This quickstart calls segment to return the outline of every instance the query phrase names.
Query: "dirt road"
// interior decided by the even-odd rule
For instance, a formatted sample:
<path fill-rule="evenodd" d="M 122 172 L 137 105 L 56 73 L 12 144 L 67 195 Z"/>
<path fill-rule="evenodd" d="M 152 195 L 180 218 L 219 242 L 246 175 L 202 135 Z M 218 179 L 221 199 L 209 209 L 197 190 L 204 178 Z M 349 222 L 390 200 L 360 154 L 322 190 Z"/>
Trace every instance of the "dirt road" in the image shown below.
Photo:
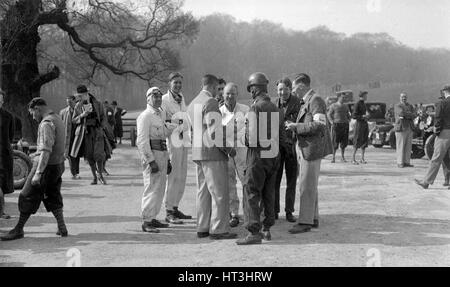
<path fill-rule="evenodd" d="M 55 235 L 56 225 L 54 218 L 41 207 L 40 211 L 30 219 L 25 229 L 25 239 L 9 242 L 0 242 L 0 266 L 65 266 L 73 263 L 75 258 L 82 266 L 363 266 L 370 265 L 393 266 L 450 266 L 450 191 L 442 186 L 443 178 L 441 172 L 434 186 L 425 191 L 417 187 L 413 182 L 414 177 L 422 178 L 428 163 L 425 159 L 413 160 L 414 168 L 400 169 L 396 167 L 394 150 L 369 148 L 366 159 L 370 164 L 356 166 L 346 163 L 331 164 L 329 158 L 323 161 L 319 187 L 320 229 L 305 234 L 291 235 L 287 231 L 292 224 L 285 221 L 283 213 L 272 230 L 273 240 L 256 246 L 237 246 L 234 240 L 214 241 L 207 239 L 196 239 L 195 220 L 187 221 L 185 225 L 171 227 L 158 234 L 141 233 L 140 208 L 142 180 L 137 151 L 128 145 L 120 146 L 107 166 L 112 175 L 107 178 L 109 185 L 91 186 L 87 164 L 82 164 L 82 181 L 71 181 L 67 168 L 63 180 L 63 193 L 65 205 L 65 214 L 70 236 L 66 238 L 60 238 Z M 184 212 L 195 216 L 195 202 L 196 184 L 194 164 L 190 161 L 185 195 L 180 208 Z M 6 210 L 14 219 L 0 221 L 0 234 L 9 230 L 16 223 L 18 214 L 17 205 L 18 191 L 6 197 Z M 242 225 L 233 230 L 243 237 L 247 233 Z M 295 207 L 298 214 L 299 198 L 298 190 Z M 282 196 L 280 209 L 284 210 L 284 197 Z M 159 218 L 163 219 L 165 214 L 162 208 Z"/>

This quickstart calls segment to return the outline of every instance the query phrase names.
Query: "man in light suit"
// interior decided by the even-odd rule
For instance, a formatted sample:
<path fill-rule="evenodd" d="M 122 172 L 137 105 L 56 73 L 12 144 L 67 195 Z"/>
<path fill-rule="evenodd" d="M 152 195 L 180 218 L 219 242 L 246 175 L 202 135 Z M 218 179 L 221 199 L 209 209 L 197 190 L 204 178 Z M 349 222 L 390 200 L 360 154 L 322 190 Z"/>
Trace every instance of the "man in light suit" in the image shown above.
<path fill-rule="evenodd" d="M 188 113 L 193 128 L 192 139 L 193 137 L 192 150 L 192 159 L 196 164 L 198 193 L 197 194 L 197 236 L 200 238 L 209 237 L 214 240 L 227 239 L 235 238 L 237 235 L 229 232 L 230 228 L 228 220 L 229 216 L 229 196 L 227 175 L 228 169 L 227 165 L 229 156 L 235 157 L 235 150 L 232 148 L 227 148 L 225 143 L 226 135 L 226 130 L 223 126 L 218 101 L 214 98 L 217 93 L 218 79 L 213 75 L 205 75 L 202 80 L 202 90 L 199 94 L 191 103 L 188 108 Z"/>
<path fill-rule="evenodd" d="M 416 183 L 423 188 L 426 189 L 433 184 L 436 177 L 439 171 L 439 169 L 444 160 L 445 157 L 447 157 L 450 150 L 450 85 L 448 85 L 443 88 L 442 92 L 444 95 L 445 99 L 437 103 L 436 103 L 435 126 L 435 133 L 437 136 L 435 140 L 434 147 L 434 151 L 432 159 L 430 160 L 429 167 L 424 179 L 422 181 L 415 179 Z"/>
<path fill-rule="evenodd" d="M 303 100 L 304 104 L 300 110 L 296 123 L 290 123 L 286 124 L 286 128 L 294 131 L 297 135 L 297 143 L 296 147 L 297 155 L 300 165 L 300 213 L 296 225 L 288 231 L 292 234 L 307 232 L 313 228 L 317 228 L 319 224 L 318 199 L 318 185 L 321 161 L 323 157 L 333 153 L 333 149 L 326 116 L 326 104 L 324 100 L 310 88 L 311 81 L 309 76 L 305 74 L 300 74 L 294 79 L 293 93 Z"/>
<path fill-rule="evenodd" d="M 394 127 L 396 138 L 396 142 L 397 164 L 399 168 L 410 167 L 414 167 L 410 163 L 412 144 L 413 128 L 414 126 L 413 121 L 416 115 L 415 110 L 413 106 L 407 102 L 407 95 L 405 91 L 400 94 L 400 103 L 396 104 L 394 109 L 395 113 L 395 123 Z"/>
<path fill-rule="evenodd" d="M 80 157 L 74 157 L 70 156 L 71 149 L 75 136 L 75 126 L 72 122 L 72 119 L 76 102 L 75 96 L 69 95 L 66 100 L 67 104 L 67 107 L 61 110 L 59 114 L 65 126 L 66 138 L 65 152 L 64 154 L 66 159 L 68 159 L 71 173 L 74 180 L 80 179 L 79 173 L 79 169 Z"/>
<path fill-rule="evenodd" d="M 181 200 L 185 190 L 187 174 L 187 161 L 188 149 L 190 145 L 190 126 L 188 117 L 186 113 L 187 109 L 184 96 L 181 92 L 183 76 L 179 73 L 175 72 L 169 75 L 169 89 L 162 99 L 162 108 L 166 111 L 168 120 L 170 119 L 173 124 L 179 125 L 173 132 L 171 136 L 168 138 L 170 159 L 172 167 L 172 171 L 168 176 L 165 194 L 166 221 L 173 224 L 179 224 L 183 223 L 180 219 L 192 219 L 192 216 L 186 215 L 178 209 Z"/>

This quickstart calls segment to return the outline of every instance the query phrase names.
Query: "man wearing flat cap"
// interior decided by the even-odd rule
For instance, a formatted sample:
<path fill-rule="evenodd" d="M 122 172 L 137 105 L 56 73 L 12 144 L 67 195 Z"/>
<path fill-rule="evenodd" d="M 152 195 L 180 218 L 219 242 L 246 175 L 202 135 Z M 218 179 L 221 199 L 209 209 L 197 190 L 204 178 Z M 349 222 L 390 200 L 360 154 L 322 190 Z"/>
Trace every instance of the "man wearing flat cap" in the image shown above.
<path fill-rule="evenodd" d="M 161 108 L 162 100 L 162 94 L 158 87 L 152 87 L 146 92 L 147 108 L 138 117 L 136 121 L 137 125 L 137 139 L 136 143 L 142 162 L 144 186 L 144 192 L 142 198 L 142 216 L 143 220 L 142 229 L 145 232 L 158 233 L 160 228 L 166 228 L 170 225 L 158 221 L 155 217 L 159 214 L 163 199 L 167 177 L 169 156 L 167 148 L 166 140 L 177 125 L 170 123 L 166 123 L 166 112 Z"/>
<path fill-rule="evenodd" d="M 445 98 L 436 104 L 435 122 L 434 133 L 436 134 L 436 138 L 434 144 L 434 151 L 433 156 L 429 163 L 429 167 L 427 172 L 423 180 L 419 180 L 415 179 L 416 183 L 423 188 L 426 189 L 433 184 L 436 177 L 439 171 L 439 169 L 445 158 L 448 154 L 450 150 L 450 85 L 446 85 L 441 91 Z"/>
<path fill-rule="evenodd" d="M 191 219 L 193 216 L 186 215 L 178 209 L 181 200 L 185 190 L 187 174 L 187 161 L 188 149 L 190 145 L 190 122 L 187 113 L 187 109 L 184 96 L 181 92 L 183 76 L 177 72 L 169 74 L 169 88 L 167 92 L 162 98 L 162 107 L 167 114 L 167 119 L 178 126 L 168 139 L 169 147 L 169 154 L 172 166 L 172 171 L 169 175 L 165 193 L 166 221 L 175 224 L 181 224 L 183 219 Z"/>
<path fill-rule="evenodd" d="M 52 212 L 57 221 L 58 230 L 56 234 L 62 237 L 66 237 L 68 233 L 64 220 L 63 211 L 63 199 L 60 191 L 62 182 L 62 176 L 64 172 L 65 127 L 60 117 L 51 110 L 47 105 L 44 99 L 40 98 L 34 98 L 29 104 L 29 112 L 37 122 L 39 122 L 36 153 L 31 156 L 34 162 L 33 167 L 19 196 L 18 206 L 20 213 L 19 221 L 14 228 L 5 235 L 1 237 L 1 241 L 14 240 L 19 239 L 24 237 L 24 226 L 31 215 L 37 212 L 42 201 L 45 207 L 48 212 Z"/>
<path fill-rule="evenodd" d="M 106 124 L 106 118 L 103 106 L 92 94 L 88 93 L 87 87 L 83 85 L 79 85 L 77 88 L 77 95 L 82 99 L 75 105 L 72 122 L 75 127 L 75 138 L 71 150 L 70 156 L 75 157 L 79 157 L 83 156 L 89 163 L 93 177 L 92 185 L 96 185 L 98 180 L 103 184 L 107 184 L 103 177 L 103 173 L 104 169 L 103 165 L 107 156 L 105 152 L 105 136 L 103 128 Z"/>

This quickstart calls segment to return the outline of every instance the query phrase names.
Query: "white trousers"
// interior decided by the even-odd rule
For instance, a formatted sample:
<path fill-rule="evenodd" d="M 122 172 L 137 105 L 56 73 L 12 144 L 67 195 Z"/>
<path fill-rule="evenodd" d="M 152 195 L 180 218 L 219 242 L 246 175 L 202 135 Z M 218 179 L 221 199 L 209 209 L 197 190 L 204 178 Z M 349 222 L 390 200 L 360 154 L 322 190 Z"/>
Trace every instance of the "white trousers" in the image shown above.
<path fill-rule="evenodd" d="M 244 185 L 243 180 L 246 167 L 246 159 L 247 147 L 241 147 L 236 149 L 236 154 L 235 158 L 229 158 L 228 163 L 228 182 L 230 201 L 230 212 L 233 217 L 239 215 L 239 205 L 240 201 L 237 190 L 237 177 L 243 186 Z"/>
<path fill-rule="evenodd" d="M 187 165 L 188 147 L 174 147 L 172 144 L 170 147 L 170 157 L 172 168 L 172 172 L 168 176 L 167 182 L 167 186 L 165 192 L 165 206 L 167 210 L 173 210 L 174 207 L 178 207 L 184 193 L 186 183 L 187 173 Z"/>
<path fill-rule="evenodd" d="M 152 174 L 151 171 L 150 165 L 145 166 L 143 172 L 144 189 L 141 208 L 142 208 L 142 215 L 143 221 L 150 221 L 156 218 L 160 211 L 162 203 L 164 196 L 164 191 L 166 186 L 168 154 L 167 151 L 159 151 L 153 150 L 154 157 L 157 164 L 159 168 L 159 172 Z"/>

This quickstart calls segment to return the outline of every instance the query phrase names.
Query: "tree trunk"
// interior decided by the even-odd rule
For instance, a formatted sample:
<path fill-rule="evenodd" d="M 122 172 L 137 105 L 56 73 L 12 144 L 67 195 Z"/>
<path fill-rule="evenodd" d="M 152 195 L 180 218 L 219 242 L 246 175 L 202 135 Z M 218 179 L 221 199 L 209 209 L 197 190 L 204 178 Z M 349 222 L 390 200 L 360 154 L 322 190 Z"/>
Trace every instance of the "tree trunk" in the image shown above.
<path fill-rule="evenodd" d="M 5 108 L 21 120 L 21 135 L 23 139 L 31 143 L 35 143 L 37 135 L 37 124 L 31 117 L 28 112 L 28 104 L 32 98 L 39 97 L 41 87 L 45 82 L 44 78 L 50 81 L 49 74 L 42 76 L 39 73 L 37 54 L 37 46 L 40 41 L 38 30 L 39 25 L 36 20 L 39 16 L 41 4 L 41 0 L 19 0 L 10 7 L 0 24 L 1 52 L 1 88 L 6 93 Z M 58 77 L 60 71 L 56 68 L 52 71 L 55 75 L 50 75 L 54 79 Z"/>

